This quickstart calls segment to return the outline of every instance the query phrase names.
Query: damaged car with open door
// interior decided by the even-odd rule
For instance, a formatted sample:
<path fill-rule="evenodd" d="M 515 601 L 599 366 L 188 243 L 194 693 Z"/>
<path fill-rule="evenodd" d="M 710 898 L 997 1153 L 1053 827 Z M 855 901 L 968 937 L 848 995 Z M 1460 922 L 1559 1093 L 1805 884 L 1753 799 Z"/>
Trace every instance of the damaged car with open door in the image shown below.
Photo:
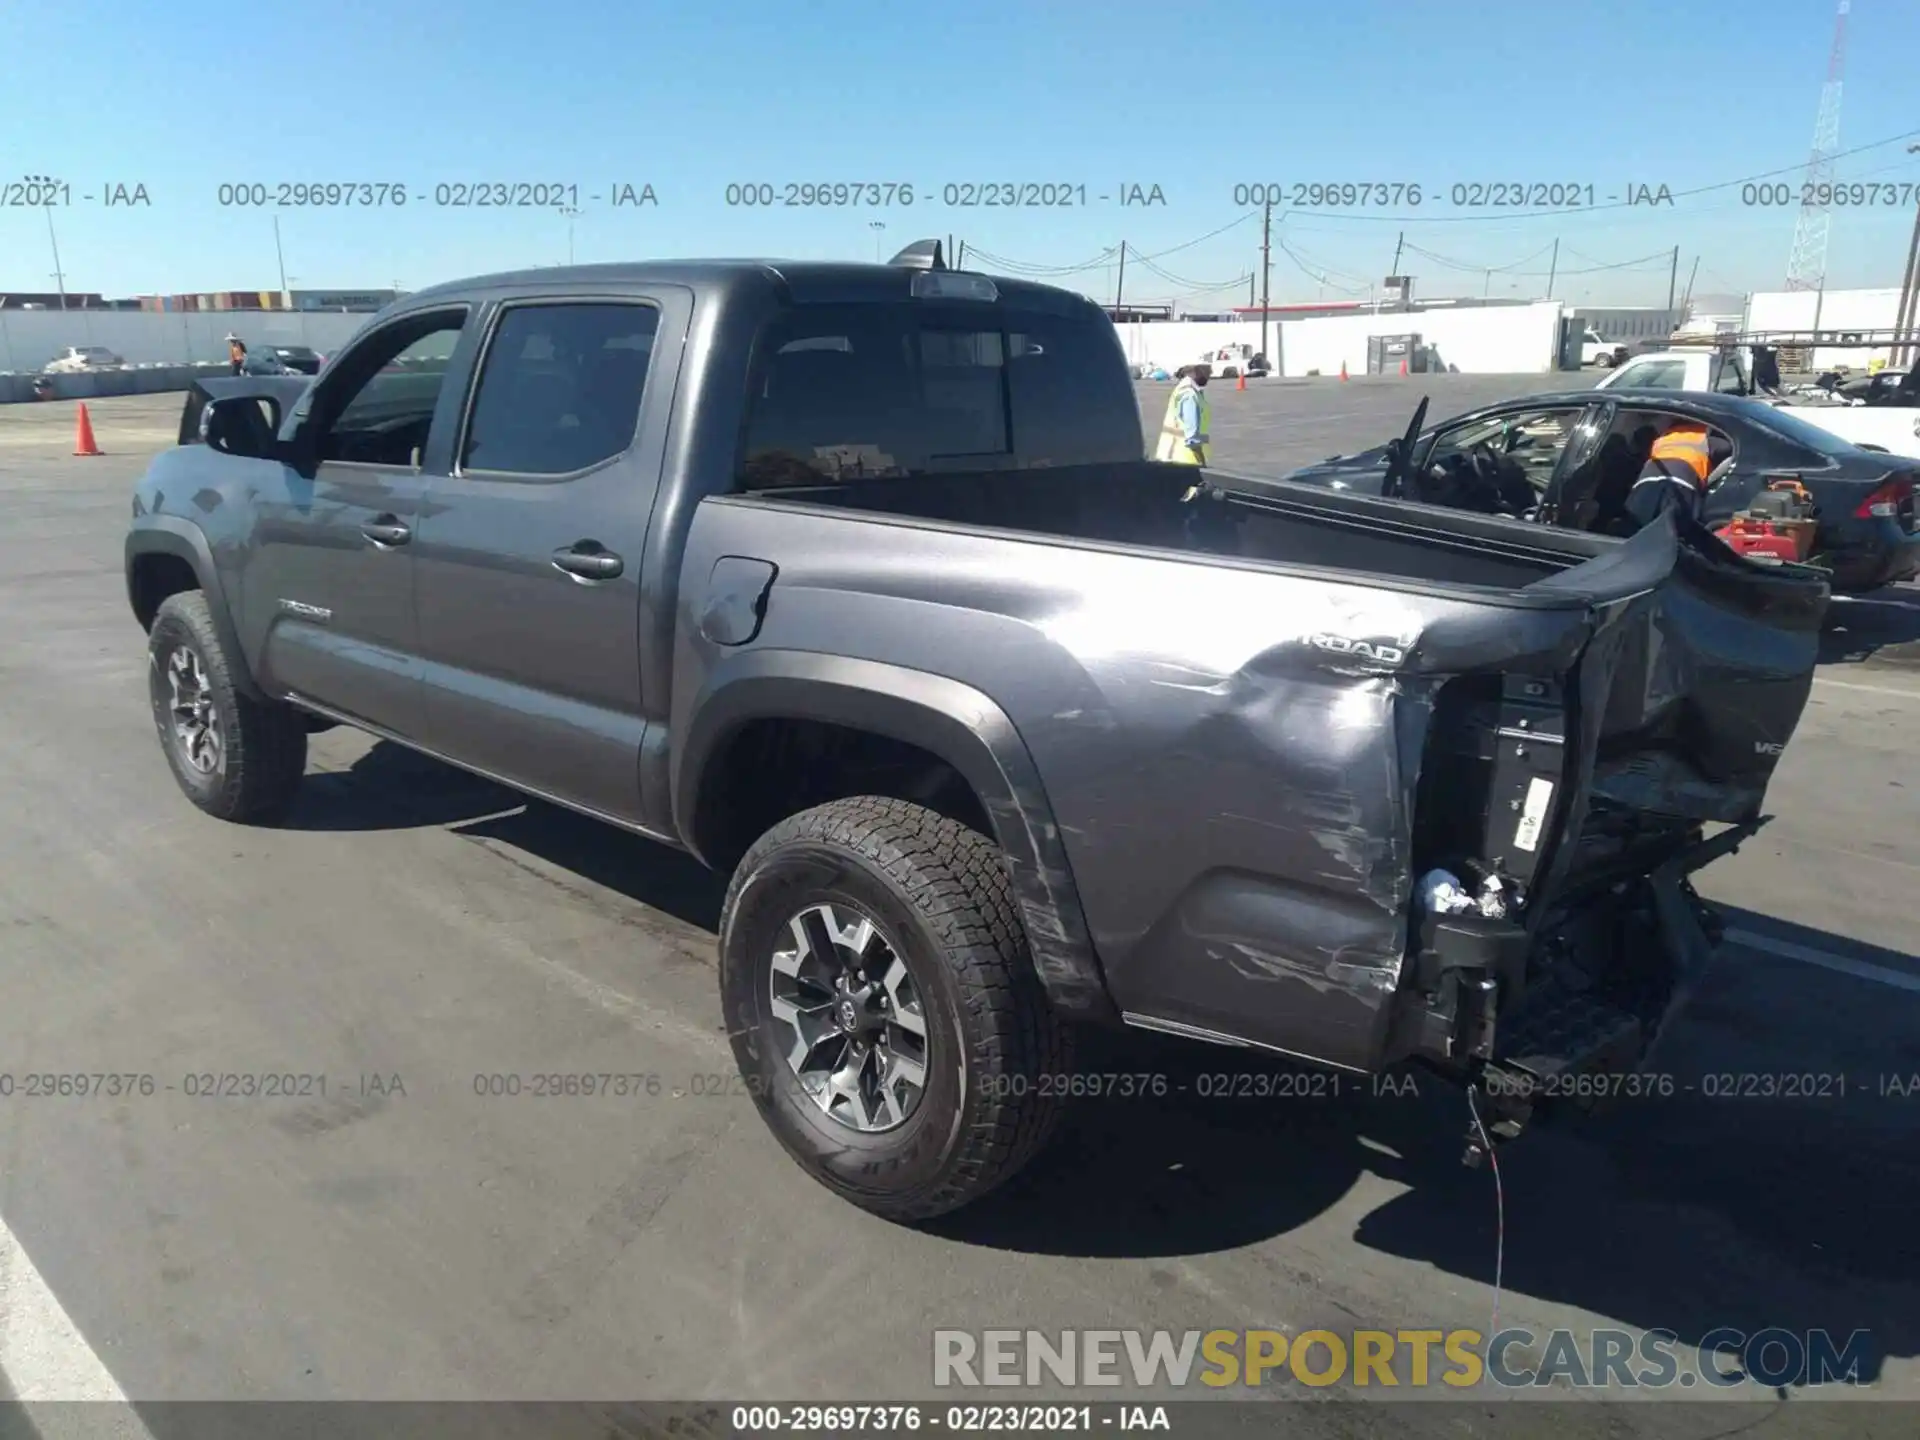
<path fill-rule="evenodd" d="M 1706 427 L 1712 461 L 1701 518 L 1709 530 L 1736 538 L 1756 508 L 1766 511 L 1784 486 L 1804 495 L 1813 535 L 1800 558 L 1825 570 L 1838 594 L 1862 594 L 1920 574 L 1920 535 L 1914 512 L 1920 462 L 1860 447 L 1805 418 L 1811 411 L 1787 409 L 1738 395 L 1659 389 L 1609 389 L 1533 395 L 1502 401 L 1424 429 L 1428 403 L 1422 399 L 1405 434 L 1383 445 L 1291 471 L 1289 481 L 1606 534 L 1631 533 L 1625 502 L 1659 435 L 1679 422 Z"/>
<path fill-rule="evenodd" d="M 1669 516 L 1627 538 L 1145 459 L 1139 409 L 1116 331 L 1094 301 L 1053 287 L 948 268 L 930 241 L 885 264 L 691 260 L 505 273 L 414 292 L 375 319 L 303 390 L 269 376 L 208 383 L 191 443 L 158 456 L 135 488 L 126 547 L 128 603 L 148 642 L 151 713 L 164 757 L 189 801 L 230 821 L 269 823 L 296 802 L 310 724 L 343 722 L 689 853 L 732 880 L 719 924 L 718 1006 L 749 1098 L 797 1164 L 850 1201 L 895 1219 L 924 1220 L 982 1197 L 1038 1152 L 1064 1111 L 1082 1027 L 1127 1026 L 1369 1074 L 1412 1060 L 1484 1089 L 1489 1136 L 1509 1138 L 1566 1079 L 1639 1066 L 1712 956 L 1717 924 L 1688 879 L 1755 833 L 1769 780 L 1807 702 L 1828 585 L 1815 570 L 1755 565 Z"/>

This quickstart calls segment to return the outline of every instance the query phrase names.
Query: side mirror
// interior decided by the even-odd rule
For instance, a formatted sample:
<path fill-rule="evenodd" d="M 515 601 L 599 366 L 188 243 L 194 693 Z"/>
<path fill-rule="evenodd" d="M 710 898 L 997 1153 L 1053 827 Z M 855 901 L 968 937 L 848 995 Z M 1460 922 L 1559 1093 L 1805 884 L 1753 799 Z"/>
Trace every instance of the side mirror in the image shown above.
<path fill-rule="evenodd" d="M 281 418 L 278 404 L 266 397 L 245 396 L 209 400 L 202 408 L 198 424 L 199 439 L 210 447 L 225 453 L 248 458 L 271 458 L 278 449 L 277 434 Z"/>

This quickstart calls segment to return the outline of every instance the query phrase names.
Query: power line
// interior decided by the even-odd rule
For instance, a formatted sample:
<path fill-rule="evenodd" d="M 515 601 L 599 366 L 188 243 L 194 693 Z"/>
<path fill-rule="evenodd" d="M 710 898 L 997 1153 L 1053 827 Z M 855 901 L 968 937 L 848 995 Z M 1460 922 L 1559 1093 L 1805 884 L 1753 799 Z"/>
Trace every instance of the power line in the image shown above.
<path fill-rule="evenodd" d="M 1229 286 L 1244 283 L 1247 275 L 1243 274 L 1230 281 L 1212 284 L 1183 277 L 1172 274 L 1145 257 L 1133 256 L 1135 262 L 1169 282 L 1196 290 L 1203 291 L 1223 289 Z"/>
<path fill-rule="evenodd" d="M 1232 221 L 1196 238 L 1145 257 L 1136 257 L 1136 259 L 1153 260 L 1176 253 L 1213 238 L 1246 222 L 1262 212 L 1250 210 Z"/>
<path fill-rule="evenodd" d="M 1356 295 L 1360 292 L 1358 288 L 1342 285 L 1323 273 L 1317 273 L 1295 252 L 1282 241 L 1278 241 L 1277 246 L 1303 273 L 1323 286 L 1336 290 L 1344 294 Z"/>
<path fill-rule="evenodd" d="M 1010 259 L 969 243 L 969 253 L 1011 273 L 1027 277 L 1064 276 L 1104 268 L 1118 252 L 1118 246 L 1109 247 L 1089 261 L 1067 266 L 1044 265 Z"/>
<path fill-rule="evenodd" d="M 1459 223 L 1484 225 L 1492 222 L 1574 217 L 1630 208 L 1649 209 L 1645 203 L 1628 200 L 1586 206 L 1531 210 L 1502 210 L 1476 214 L 1447 216 L 1411 214 L 1352 214 L 1342 211 L 1302 207 L 1303 212 L 1317 218 L 1328 217 L 1367 223 L 1424 224 Z M 1667 192 L 1669 198 L 1674 200 L 1726 190 L 1782 175 L 1803 171 L 1806 165 L 1804 161 L 1711 184 Z M 1895 135 L 1831 154 L 1827 159 L 1836 160 L 1920 137 L 1920 129 Z"/>

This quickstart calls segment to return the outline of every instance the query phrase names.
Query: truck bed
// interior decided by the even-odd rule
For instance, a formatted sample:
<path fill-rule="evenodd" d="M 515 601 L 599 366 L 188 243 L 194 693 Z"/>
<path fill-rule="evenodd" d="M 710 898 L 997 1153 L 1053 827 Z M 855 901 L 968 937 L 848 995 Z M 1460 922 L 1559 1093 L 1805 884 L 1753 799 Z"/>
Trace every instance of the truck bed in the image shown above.
<path fill-rule="evenodd" d="M 1270 566 L 1311 567 L 1453 590 L 1518 591 L 1618 549 L 1618 540 L 1259 478 L 1257 495 L 1236 490 L 1234 475 L 1144 460 L 1132 465 L 1107 464 L 1019 471 L 964 471 L 760 492 L 766 498 L 1070 540 L 1204 554 Z M 1206 479 L 1206 492 L 1193 503 L 1182 498 L 1197 479 Z"/>

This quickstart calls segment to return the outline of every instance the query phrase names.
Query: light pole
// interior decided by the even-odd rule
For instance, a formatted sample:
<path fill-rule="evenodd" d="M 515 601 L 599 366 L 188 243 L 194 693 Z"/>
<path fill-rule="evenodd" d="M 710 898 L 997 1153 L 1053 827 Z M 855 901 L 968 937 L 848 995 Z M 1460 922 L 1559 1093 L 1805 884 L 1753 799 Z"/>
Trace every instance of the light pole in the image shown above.
<path fill-rule="evenodd" d="M 870 228 L 874 233 L 874 251 L 876 264 L 881 262 L 882 234 L 886 227 L 885 222 L 877 220 L 870 222 Z"/>
<path fill-rule="evenodd" d="M 569 204 L 558 207 L 559 213 L 567 218 L 568 250 L 568 266 L 574 265 L 574 222 L 582 212 L 576 207 Z"/>

